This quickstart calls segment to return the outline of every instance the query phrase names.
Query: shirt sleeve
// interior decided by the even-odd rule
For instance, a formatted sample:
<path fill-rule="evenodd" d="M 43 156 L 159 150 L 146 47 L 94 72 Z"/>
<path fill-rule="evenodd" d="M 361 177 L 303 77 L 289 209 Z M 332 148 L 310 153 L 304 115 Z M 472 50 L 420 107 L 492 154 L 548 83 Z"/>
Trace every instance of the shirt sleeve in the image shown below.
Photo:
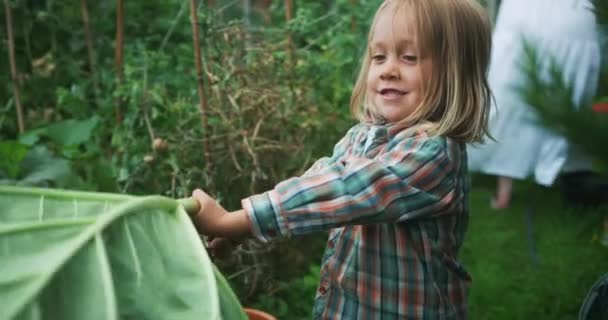
<path fill-rule="evenodd" d="M 261 241 L 267 241 L 274 238 L 302 234 L 353 224 L 367 224 L 385 222 L 399 222 L 421 217 L 445 213 L 455 198 L 454 167 L 448 156 L 445 140 L 440 138 L 411 138 L 403 141 L 389 151 L 375 159 L 360 157 L 351 157 L 335 162 L 312 175 L 288 179 L 278 184 L 274 189 L 262 194 L 253 196 L 242 201 L 243 207 L 249 215 L 254 235 Z"/>
<path fill-rule="evenodd" d="M 352 141 L 355 130 L 356 132 L 356 127 L 354 127 L 348 131 L 346 135 L 334 146 L 332 156 L 330 157 L 323 157 L 314 162 L 312 166 L 301 176 L 309 176 L 314 174 L 318 172 L 324 168 L 334 163 L 344 156 L 347 152 L 350 145 Z"/>

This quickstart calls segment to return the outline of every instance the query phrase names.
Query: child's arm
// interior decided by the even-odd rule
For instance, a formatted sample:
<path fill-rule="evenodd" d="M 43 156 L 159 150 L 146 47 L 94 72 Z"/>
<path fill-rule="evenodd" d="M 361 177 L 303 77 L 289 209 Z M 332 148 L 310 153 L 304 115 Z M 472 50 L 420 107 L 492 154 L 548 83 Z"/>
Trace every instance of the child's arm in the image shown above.
<path fill-rule="evenodd" d="M 220 237 L 235 239 L 246 237 L 251 235 L 251 229 L 248 217 L 244 210 L 240 210 L 232 212 L 228 212 L 217 202 L 203 191 L 199 189 L 193 191 L 192 197 L 199 203 L 199 212 L 192 219 L 199 232 L 207 236 Z"/>
<path fill-rule="evenodd" d="M 199 203 L 199 212 L 192 219 L 197 229 L 200 233 L 208 236 L 238 239 L 252 235 L 252 228 L 248 213 L 243 209 L 232 212 L 227 211 L 212 198 L 202 190 L 196 189 L 191 196 Z M 303 176 L 312 174 L 324 165 L 333 163 L 344 154 L 348 147 L 354 130 L 351 130 L 335 145 L 332 157 L 319 159 Z"/>
<path fill-rule="evenodd" d="M 362 156 L 340 160 L 313 175 L 289 179 L 280 183 L 271 191 L 242 200 L 243 207 L 249 216 L 253 235 L 261 241 L 267 241 L 276 237 L 303 234 L 353 224 L 367 224 L 387 222 L 400 222 L 412 219 L 461 212 L 464 208 L 465 201 L 463 188 L 457 187 L 466 173 L 462 164 L 466 161 L 464 145 L 454 142 L 448 142 L 440 137 L 429 137 L 425 135 L 417 135 L 402 140 L 389 151 L 376 159 L 372 159 Z"/>

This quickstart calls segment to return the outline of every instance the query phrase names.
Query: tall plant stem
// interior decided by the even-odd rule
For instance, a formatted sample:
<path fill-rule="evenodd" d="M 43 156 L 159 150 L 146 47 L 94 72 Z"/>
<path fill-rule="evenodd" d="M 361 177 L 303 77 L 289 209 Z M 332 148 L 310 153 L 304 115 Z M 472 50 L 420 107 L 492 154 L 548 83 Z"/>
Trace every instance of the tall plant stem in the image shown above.
<path fill-rule="evenodd" d="M 81 9 L 85 34 L 85 39 L 87 47 L 88 58 L 89 62 L 90 76 L 92 80 L 94 92 L 96 103 L 98 103 L 99 95 L 99 84 L 97 79 L 95 59 L 95 53 L 93 44 L 92 35 L 90 24 L 90 18 L 89 11 L 87 5 L 87 0 L 81 0 Z"/>
<path fill-rule="evenodd" d="M 192 33 L 194 49 L 194 55 L 196 72 L 200 114 L 203 131 L 203 149 L 206 168 L 210 171 L 212 165 L 212 161 L 210 152 L 208 136 L 209 134 L 209 129 L 207 115 L 207 99 L 205 94 L 204 85 L 201 50 L 199 38 L 199 24 L 197 10 L 197 4 L 196 0 L 190 0 L 191 17 Z"/>
<path fill-rule="evenodd" d="M 141 109 L 148 132 L 150 139 L 151 146 L 153 144 L 155 139 L 155 135 L 150 118 L 149 113 L 149 104 L 148 106 L 149 101 L 148 96 L 149 96 L 148 89 L 148 60 L 147 55 L 144 51 L 144 64 L 143 83 L 142 88 L 143 86 L 143 96 L 142 98 Z"/>
<path fill-rule="evenodd" d="M 7 30 L 8 38 L 9 60 L 11 73 L 11 77 L 13 84 L 13 90 L 18 126 L 19 133 L 23 133 L 25 131 L 25 127 L 19 89 L 19 83 L 18 74 L 15 57 L 15 48 L 14 43 L 13 30 L 12 13 L 10 5 L 9 0 L 4 0 L 5 13 L 6 19 Z"/>
<path fill-rule="evenodd" d="M 294 60 L 293 43 L 293 39 L 291 31 L 288 31 L 287 38 L 287 45 L 288 57 L 290 66 L 293 66 Z M 288 25 L 291 21 L 293 17 L 293 0 L 285 0 L 285 9 L 286 21 Z"/>
<path fill-rule="evenodd" d="M 287 76 L 288 86 L 290 90 L 291 96 L 291 103 L 295 105 L 296 99 L 296 94 L 294 86 L 293 74 L 293 69 L 295 65 L 295 55 L 294 51 L 293 42 L 292 32 L 288 29 L 287 38 L 287 53 L 288 57 Z M 288 26 L 293 17 L 293 0 L 285 0 L 285 11 L 286 23 Z"/>
<path fill-rule="evenodd" d="M 115 54 L 116 76 L 117 86 L 119 89 L 124 80 L 123 65 L 123 54 L 124 20 L 124 0 L 117 0 L 116 30 L 115 45 Z M 117 124 L 122 123 L 122 98 L 120 95 L 117 99 L 115 111 L 115 119 Z"/>

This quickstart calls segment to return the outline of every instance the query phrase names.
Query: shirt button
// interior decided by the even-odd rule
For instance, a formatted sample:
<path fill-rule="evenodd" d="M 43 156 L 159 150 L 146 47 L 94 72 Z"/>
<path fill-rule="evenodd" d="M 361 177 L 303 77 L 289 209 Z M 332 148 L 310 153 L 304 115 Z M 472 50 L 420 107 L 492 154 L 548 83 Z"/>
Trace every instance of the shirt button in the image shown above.
<path fill-rule="evenodd" d="M 320 291 L 318 292 L 322 295 L 326 294 L 327 290 L 324 286 L 321 286 L 318 291 Z"/>
<path fill-rule="evenodd" d="M 328 243 L 328 247 L 331 249 L 333 249 L 335 245 L 334 246 L 334 242 L 330 240 Z"/>

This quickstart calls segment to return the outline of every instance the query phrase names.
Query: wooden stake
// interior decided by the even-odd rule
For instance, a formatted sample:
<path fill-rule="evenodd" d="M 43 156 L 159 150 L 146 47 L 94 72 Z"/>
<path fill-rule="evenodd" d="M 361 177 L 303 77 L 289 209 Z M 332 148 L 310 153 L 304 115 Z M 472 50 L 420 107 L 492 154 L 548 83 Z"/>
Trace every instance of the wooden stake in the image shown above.
<path fill-rule="evenodd" d="M 88 9 L 87 4 L 87 0 L 81 0 L 81 9 L 85 34 L 85 39 L 87 47 L 88 58 L 89 62 L 90 76 L 92 80 L 94 92 L 96 103 L 98 103 L 99 93 L 99 86 L 96 73 L 95 55 L 90 24 L 90 18 Z"/>
<path fill-rule="evenodd" d="M 123 0 L 117 0 L 116 30 L 115 45 L 115 59 L 117 82 L 118 89 L 122 84 L 124 80 L 123 65 L 123 54 L 124 20 L 124 4 Z M 115 111 L 115 119 L 117 124 L 122 123 L 122 97 L 118 97 L 116 106 Z"/>
<path fill-rule="evenodd" d="M 293 45 L 293 40 L 291 31 L 288 31 L 287 38 L 287 48 L 289 63 L 292 67 L 293 65 L 294 60 Z M 285 7 L 286 21 L 288 25 L 291 20 L 292 20 L 293 16 L 292 14 L 293 10 L 293 1 L 291 0 L 285 0 Z"/>
<path fill-rule="evenodd" d="M 11 77 L 13 84 L 13 90 L 18 126 L 19 133 L 24 133 L 25 129 L 23 114 L 20 97 L 18 73 L 16 63 L 15 54 L 15 50 L 13 32 L 12 13 L 10 5 L 9 0 L 4 0 L 5 13 L 6 19 L 7 30 L 8 38 L 9 60 L 11 73 Z"/>
<path fill-rule="evenodd" d="M 208 138 L 209 132 L 207 113 L 207 100 L 205 95 L 202 62 L 202 58 L 199 37 L 199 25 L 197 11 L 197 0 L 190 0 L 191 17 L 192 33 L 194 49 L 194 54 L 197 82 L 197 86 L 199 98 L 199 107 L 202 127 L 203 129 L 203 151 L 207 169 L 210 170 L 212 166 L 212 161 L 210 151 Z"/>

